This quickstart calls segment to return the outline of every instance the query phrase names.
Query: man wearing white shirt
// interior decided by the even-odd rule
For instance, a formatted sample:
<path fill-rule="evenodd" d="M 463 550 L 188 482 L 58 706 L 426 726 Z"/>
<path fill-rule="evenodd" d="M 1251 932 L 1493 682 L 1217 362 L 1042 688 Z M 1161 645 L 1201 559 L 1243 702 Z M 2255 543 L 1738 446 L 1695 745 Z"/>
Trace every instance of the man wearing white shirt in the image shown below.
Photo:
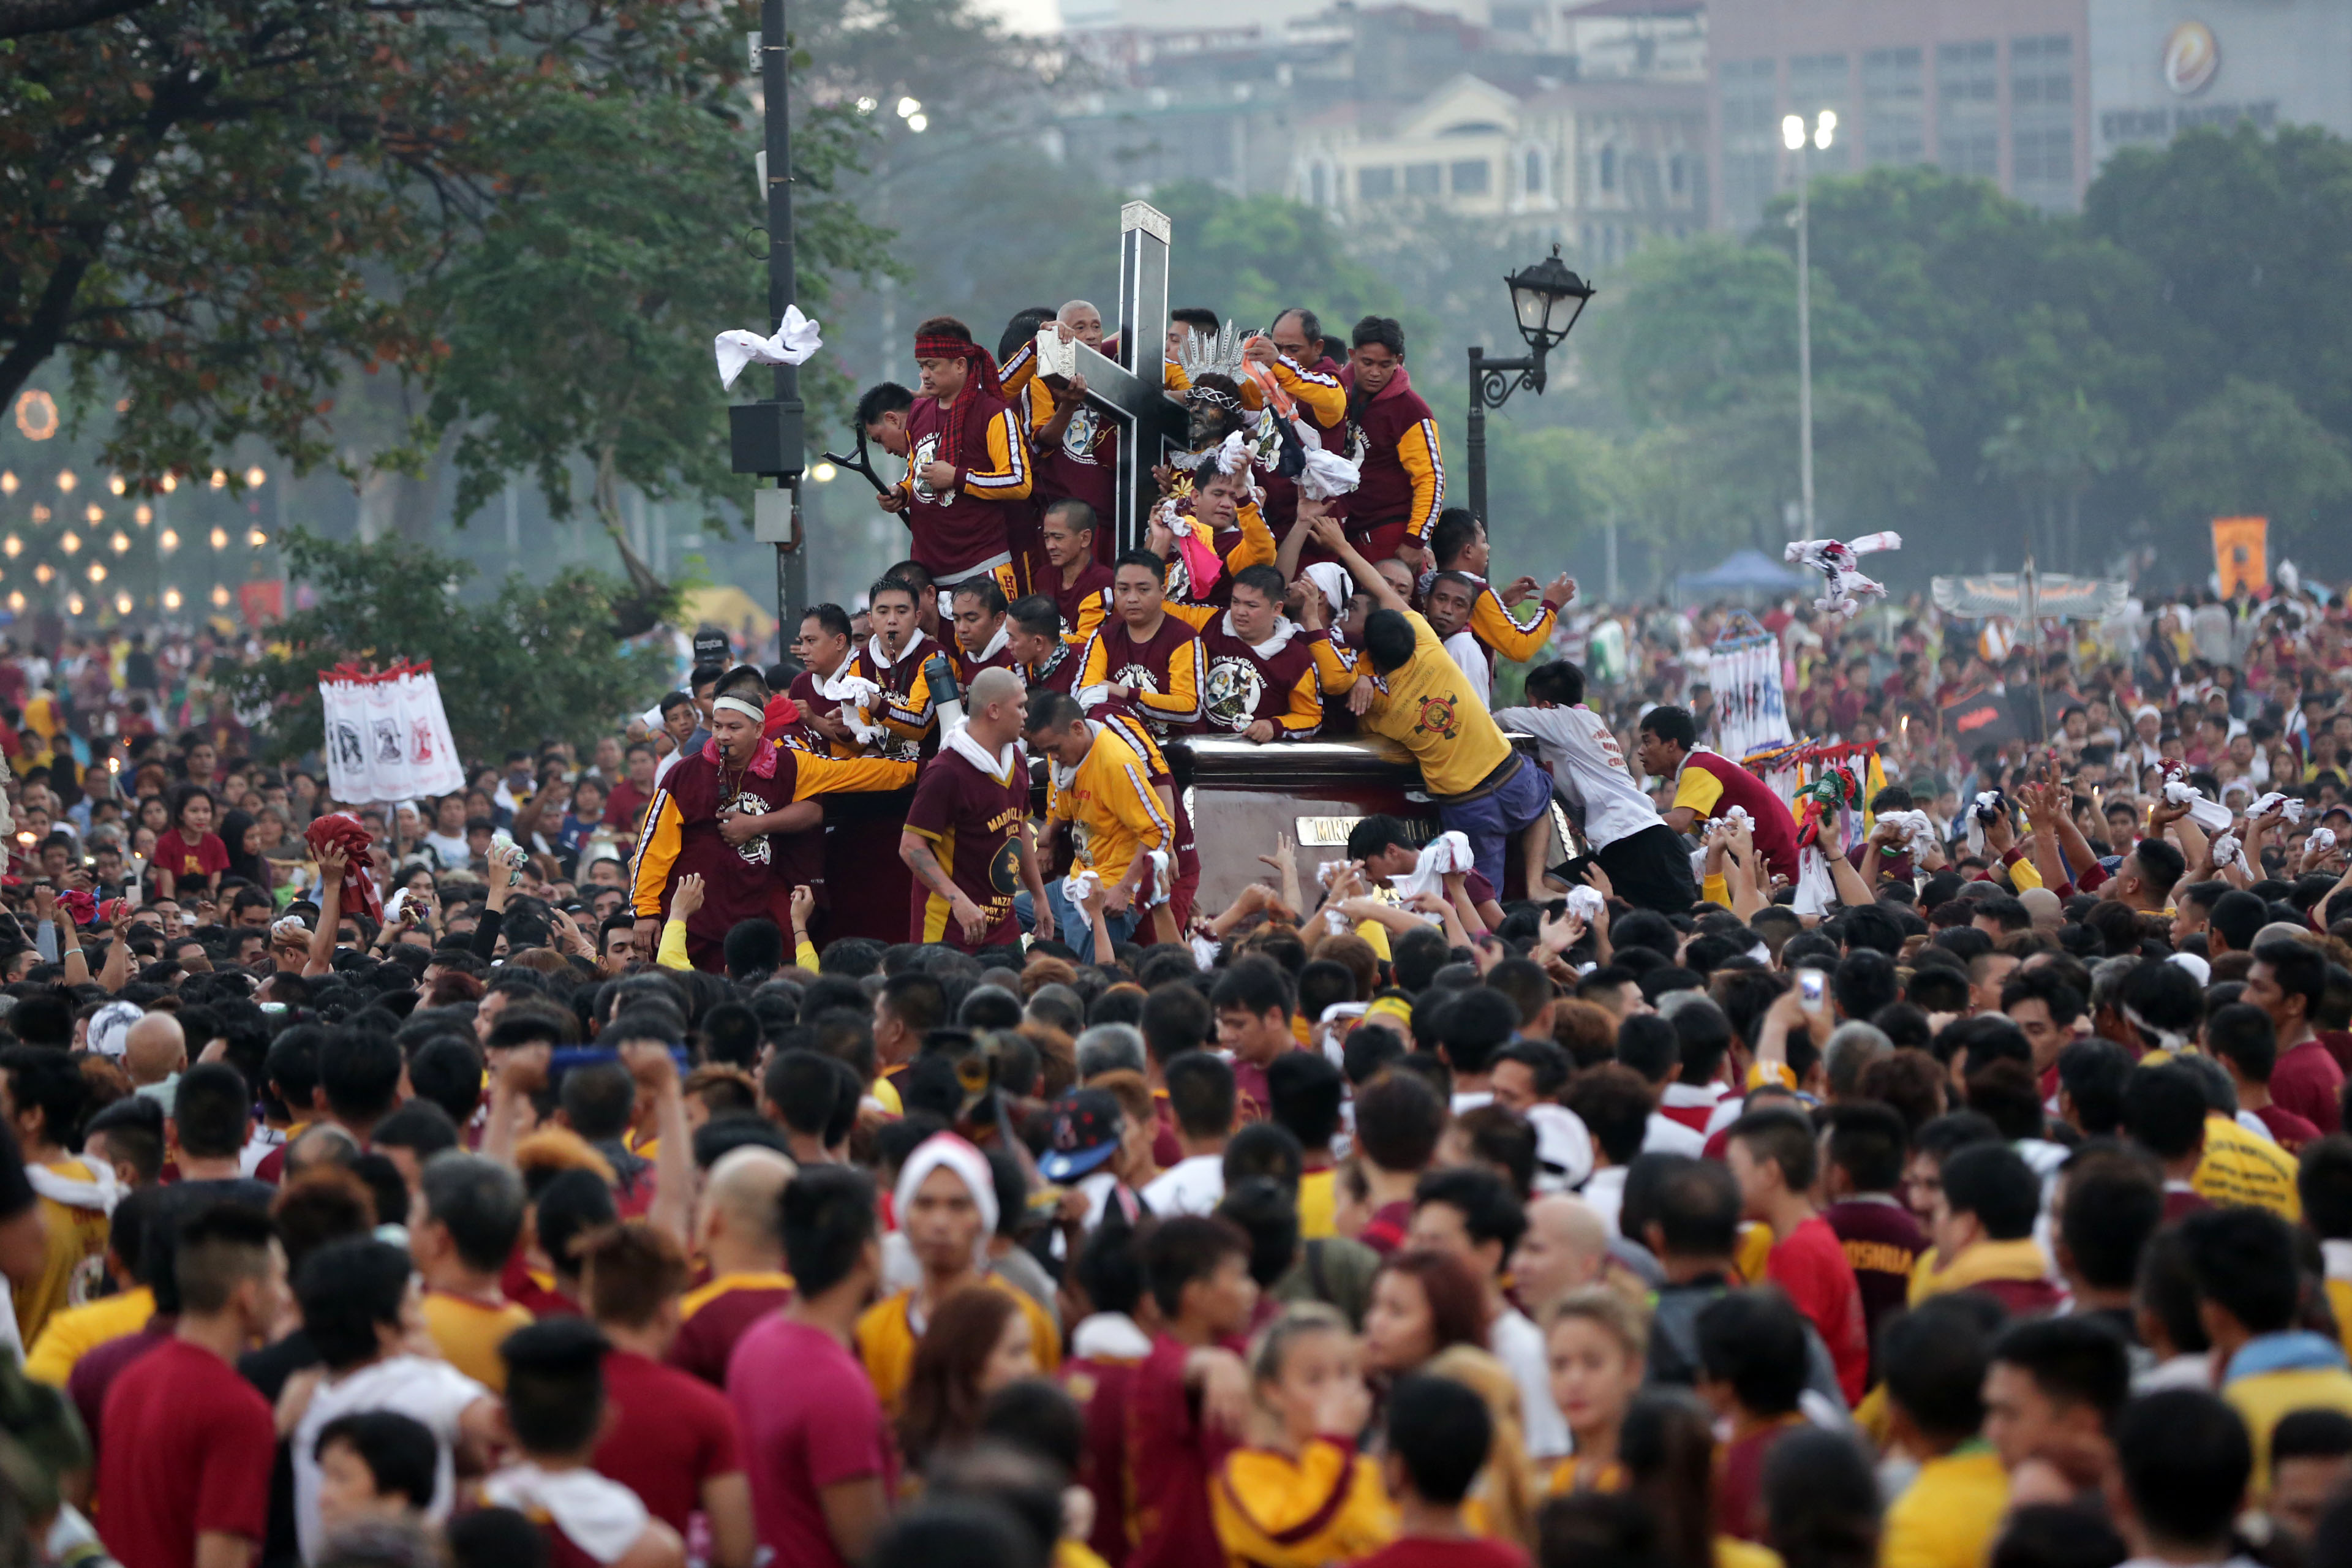
<path fill-rule="evenodd" d="M 1490 1349 L 1510 1371 L 1520 1394 L 1526 1453 L 1537 1460 L 1565 1456 L 1570 1446 L 1567 1426 L 1551 1396 L 1543 1331 L 1502 1296 L 1500 1274 L 1527 1228 L 1525 1211 L 1507 1184 L 1492 1171 L 1472 1165 L 1430 1172 L 1418 1182 L 1407 1247 L 1437 1250 L 1464 1259 L 1482 1281 L 1487 1297 Z"/>
<path fill-rule="evenodd" d="M 405 1346 L 425 1340 L 420 1284 L 406 1251 L 369 1237 L 331 1242 L 303 1261 L 295 1287 L 306 1331 L 323 1361 L 323 1372 L 305 1401 L 296 1388 L 280 1404 L 280 1417 L 295 1413 L 289 1447 L 293 1468 L 296 1529 L 304 1561 L 318 1561 L 325 1539 L 318 1505 L 321 1479 L 316 1450 L 320 1432 L 335 1418 L 364 1411 L 389 1410 L 414 1418 L 433 1433 L 437 1446 L 435 1494 L 425 1518 L 436 1525 L 447 1518 L 455 1497 L 455 1456 L 462 1451 L 472 1468 L 483 1468 L 499 1436 L 499 1403 L 491 1391 L 437 1358 L 415 1355 Z"/>
<path fill-rule="evenodd" d="M 1671 914 L 1687 910 L 1698 899 L 1685 843 L 1663 822 L 1653 801 L 1634 782 L 1615 736 L 1601 718 L 1583 706 L 1584 673 L 1573 663 L 1557 660 L 1529 671 L 1524 687 L 1528 705 L 1498 710 L 1493 717 L 1502 728 L 1532 735 L 1558 793 L 1576 817 L 1616 893 L 1636 906 Z"/>
<path fill-rule="evenodd" d="M 1171 1059 L 1164 1070 L 1170 1102 L 1183 1158 L 1146 1185 L 1139 1195 L 1156 1217 L 1212 1214 L 1223 1195 L 1223 1154 L 1233 1131 L 1237 1103 L 1234 1071 L 1226 1062 L 1207 1051 L 1192 1051 Z"/>

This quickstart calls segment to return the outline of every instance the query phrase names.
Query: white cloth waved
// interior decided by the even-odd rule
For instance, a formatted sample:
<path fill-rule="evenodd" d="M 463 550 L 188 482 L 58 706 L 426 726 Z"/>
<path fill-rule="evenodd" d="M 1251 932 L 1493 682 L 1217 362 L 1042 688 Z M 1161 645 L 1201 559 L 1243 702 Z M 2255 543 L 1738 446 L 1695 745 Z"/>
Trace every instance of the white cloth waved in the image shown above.
<path fill-rule="evenodd" d="M 1895 823 L 1902 831 L 1905 852 L 1916 862 L 1921 861 L 1935 847 L 1936 833 L 1932 820 L 1925 811 L 1914 810 L 1881 813 L 1877 819 L 1880 824 Z"/>
<path fill-rule="evenodd" d="M 1967 808 L 1967 842 L 1971 855 L 1983 855 L 1986 847 L 1985 823 L 2006 814 L 2008 805 L 2000 791 L 1979 791 Z"/>
<path fill-rule="evenodd" d="M 1857 607 L 1859 597 L 1884 597 L 1885 586 L 1858 571 L 1858 557 L 1864 554 L 1901 549 L 1901 535 L 1891 531 L 1864 535 L 1849 542 L 1826 539 L 1790 542 L 1784 550 L 1784 561 L 1810 565 L 1824 574 L 1824 595 L 1815 602 L 1818 607 L 1832 614 L 1851 615 Z"/>
<path fill-rule="evenodd" d="M 1589 924 L 1601 918 L 1605 911 L 1605 901 L 1596 889 L 1587 886 L 1578 886 L 1570 889 L 1565 897 L 1566 912 L 1582 919 Z"/>
<path fill-rule="evenodd" d="M 1443 878 L 1449 873 L 1466 872 L 1475 868 L 1475 858 L 1465 833 L 1451 830 L 1440 834 L 1421 851 L 1412 872 L 1392 879 L 1391 885 L 1400 897 L 1407 901 L 1423 893 L 1444 896 Z"/>
<path fill-rule="evenodd" d="M 2192 786 L 2184 782 L 2174 780 L 2164 784 L 2163 794 L 2166 804 L 2174 805 L 2188 805 L 2189 820 L 2206 832 L 2214 833 L 2225 830 L 2231 825 L 2232 815 L 2227 807 L 2204 796 Z"/>
<path fill-rule="evenodd" d="M 2298 824 L 2304 814 L 2305 802 L 2299 797 L 2291 797 L 2281 792 L 2274 791 L 2263 794 L 2247 810 L 2248 817 L 2260 817 L 2277 812 L 2287 824 Z"/>
<path fill-rule="evenodd" d="M 1342 456 L 1309 446 L 1305 452 L 1305 467 L 1297 477 L 1297 483 L 1301 492 L 1314 500 L 1329 500 L 1357 490 L 1360 479 L 1360 465 Z"/>
<path fill-rule="evenodd" d="M 818 322 L 804 317 L 795 305 L 788 305 L 782 321 L 774 334 L 764 338 L 749 330 L 730 330 L 716 334 L 714 350 L 723 387 L 730 389 L 749 363 L 797 366 L 808 361 L 822 346 Z"/>
<path fill-rule="evenodd" d="M 2326 854 L 2334 850 L 2337 842 L 2337 837 L 2334 830 L 2325 827 L 2316 827 L 2307 836 L 2305 846 L 2306 853 Z"/>
<path fill-rule="evenodd" d="M 2210 842 L 2210 848 L 2212 864 L 2217 871 L 2232 864 L 2241 862 L 2244 859 L 2242 845 L 2235 834 L 2224 833 L 2214 837 Z"/>

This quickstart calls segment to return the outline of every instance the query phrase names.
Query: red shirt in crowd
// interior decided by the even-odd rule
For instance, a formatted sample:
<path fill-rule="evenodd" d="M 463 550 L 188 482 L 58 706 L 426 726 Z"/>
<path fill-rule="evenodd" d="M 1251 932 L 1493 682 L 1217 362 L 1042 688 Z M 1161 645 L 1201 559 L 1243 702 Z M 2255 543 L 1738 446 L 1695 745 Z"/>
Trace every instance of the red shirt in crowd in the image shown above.
<path fill-rule="evenodd" d="M 198 1536 L 210 1533 L 240 1537 L 258 1546 L 266 1537 L 278 1436 L 270 1406 L 226 1362 L 202 1347 L 175 1339 L 158 1346 L 121 1374 L 107 1396 L 104 1414 L 106 1439 L 99 1453 L 99 1493 L 116 1501 L 100 1514 L 100 1538 L 124 1568 L 194 1568 Z"/>
<path fill-rule="evenodd" d="M 847 1346 L 828 1332 L 777 1315 L 766 1319 L 743 1334 L 730 1364 L 727 1384 L 744 1451 L 758 1539 L 778 1563 L 798 1568 L 848 1568 L 833 1541 L 822 1505 L 822 1492 L 834 1486 L 876 1476 L 888 1495 L 898 1489 L 889 1429 L 864 1366 Z"/>
<path fill-rule="evenodd" d="M 1445 1540 L 1406 1536 L 1370 1556 L 1359 1561 L 1354 1568 L 1528 1568 L 1529 1560 L 1523 1549 L 1506 1542 L 1484 1539 Z"/>
<path fill-rule="evenodd" d="M 709 1479 L 741 1472 L 732 1411 L 725 1396 L 692 1375 L 634 1352 L 614 1349 L 605 1355 L 604 1369 L 607 1397 L 615 1418 L 592 1459 L 596 1471 L 635 1491 L 651 1514 L 687 1536 L 692 1514 L 701 1507 L 702 1488 Z"/>
<path fill-rule="evenodd" d="M 1210 1507 L 1209 1489 L 1232 1444 L 1200 1418 L 1193 1394 L 1184 1383 L 1189 1347 L 1169 1335 L 1156 1336 L 1150 1354 L 1137 1368 L 1129 1395 L 1126 1454 L 1139 1539 L 1125 1568 L 1188 1568 L 1225 1561 Z"/>
<path fill-rule="evenodd" d="M 782 1276 L 761 1276 L 761 1279 L 776 1282 L 728 1284 L 698 1303 L 689 1297 L 687 1314 L 667 1352 L 668 1363 L 718 1388 L 725 1388 L 729 1363 L 740 1338 L 754 1323 L 786 1305 L 793 1292 L 788 1279 Z"/>
<path fill-rule="evenodd" d="M 164 833 L 155 845 L 153 863 L 158 869 L 168 871 L 175 880 L 200 880 L 226 869 L 230 861 L 224 843 L 215 834 L 205 833 L 191 846 L 177 828 Z"/>
<path fill-rule="evenodd" d="M 1870 1349 L 1863 1304 L 1855 1275 L 1836 1233 L 1823 1217 L 1815 1214 L 1772 1247 L 1767 1263 L 1767 1278 L 1780 1285 L 1815 1327 L 1832 1356 L 1843 1393 L 1850 1408 L 1858 1405 L 1866 1389 Z"/>
<path fill-rule="evenodd" d="M 2340 1097 L 2346 1075 L 2324 1043 L 2314 1037 L 2278 1054 L 2269 1085 L 2275 1104 L 2314 1126 L 2319 1134 L 2332 1133 L 2341 1127 Z"/>

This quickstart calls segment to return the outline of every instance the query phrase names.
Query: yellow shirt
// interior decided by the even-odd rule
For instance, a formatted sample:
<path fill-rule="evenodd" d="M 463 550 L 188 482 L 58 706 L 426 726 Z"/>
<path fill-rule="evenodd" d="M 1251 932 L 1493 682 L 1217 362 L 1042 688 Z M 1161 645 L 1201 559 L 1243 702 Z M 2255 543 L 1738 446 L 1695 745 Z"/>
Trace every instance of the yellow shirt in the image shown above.
<path fill-rule="evenodd" d="M 1352 1445 L 1318 1438 L 1295 1458 L 1274 1450 L 1244 1447 L 1230 1454 L 1211 1488 L 1212 1511 L 1220 1542 L 1235 1568 L 1318 1568 L 1370 1555 L 1393 1539 L 1397 1524 L 1374 1460 L 1356 1453 Z"/>
<path fill-rule="evenodd" d="M 16 1292 L 15 1304 L 22 1342 L 28 1346 L 35 1343 L 50 1316 L 73 1305 L 77 1277 L 86 1264 L 103 1257 L 110 1225 L 104 1208 L 68 1205 L 44 1195 L 39 1199 L 46 1230 L 46 1256 L 38 1279 Z M 69 1183 L 96 1187 L 89 1169 L 71 1157 L 44 1166 L 50 1174 Z"/>
<path fill-rule="evenodd" d="M 1923 1465 L 1912 1483 L 1886 1511 L 1879 1568 L 1979 1568 L 2008 1505 L 2008 1479 L 1998 1454 L 1984 1443 L 1973 1441 Z"/>
<path fill-rule="evenodd" d="M 857 1320 L 854 1333 L 857 1351 L 883 1409 L 895 1419 L 909 1377 L 919 1337 L 911 1320 L 913 1287 L 888 1297 L 866 1310 Z M 1041 1373 L 1051 1374 L 1058 1366 L 1060 1359 L 1058 1334 L 1050 1315 L 1028 1295 L 993 1273 L 982 1277 L 983 1284 L 1010 1293 L 1030 1323 L 1033 1352 Z"/>
<path fill-rule="evenodd" d="M 2267 1497 L 2271 1480 L 2269 1452 L 2273 1429 L 2284 1415 L 2306 1408 L 2332 1409 L 2352 1415 L 2352 1373 L 2339 1368 L 2286 1370 L 2252 1374 L 2225 1383 L 2221 1396 L 2244 1419 L 2252 1445 L 2253 1468 L 2249 1481 L 2250 1499 L 2258 1503 Z"/>
<path fill-rule="evenodd" d="M 1719 1535 L 1715 1538 L 1714 1546 L 1717 1568 L 1782 1568 L 1782 1560 L 1778 1553 L 1763 1546 L 1727 1535 Z"/>
<path fill-rule="evenodd" d="M 1091 747 L 1065 786 L 1059 767 L 1054 768 L 1046 816 L 1073 824 L 1072 848 L 1077 866 L 1092 869 L 1107 889 L 1125 880 L 1137 854 L 1150 850 L 1174 851 L 1172 825 L 1150 781 L 1149 764 L 1115 727 L 1104 726 L 1096 732 Z M 1150 900 L 1139 897 L 1135 907 L 1145 908 Z"/>
<path fill-rule="evenodd" d="M 1965 1248 L 1949 1266 L 1938 1270 L 1934 1249 L 1922 1250 L 1915 1262 L 1907 1293 L 1907 1303 L 1915 1306 L 1932 1296 L 1964 1289 L 1993 1281 L 2046 1279 L 2048 1265 L 2038 1242 L 2029 1237 L 2009 1241 L 1982 1240 Z"/>
<path fill-rule="evenodd" d="M 27 1377 L 62 1388 L 80 1356 L 100 1344 L 142 1329 L 154 1312 L 154 1296 L 151 1287 L 142 1286 L 78 1307 L 67 1309 L 53 1315 L 31 1347 L 23 1368 Z"/>
<path fill-rule="evenodd" d="M 1333 1169 L 1305 1173 L 1301 1177 L 1297 1201 L 1299 1233 L 1302 1239 L 1329 1238 L 1336 1236 L 1336 1173 Z"/>
<path fill-rule="evenodd" d="M 445 1360 L 460 1372 L 502 1394 L 507 1373 L 499 1347 L 509 1333 L 534 1321 L 533 1315 L 524 1307 L 509 1301 L 496 1307 L 467 1298 L 439 1290 L 427 1290 L 423 1297 L 423 1314 L 426 1327 Z"/>
<path fill-rule="evenodd" d="M 1547 1485 L 1547 1496 L 1565 1495 L 1580 1489 L 1597 1492 L 1615 1492 L 1625 1489 L 1629 1479 L 1622 1464 L 1613 1460 L 1599 1468 L 1598 1473 L 1580 1487 L 1580 1461 L 1574 1455 L 1559 1460 L 1550 1473 Z"/>
<path fill-rule="evenodd" d="M 2269 1209 L 2292 1224 L 2301 1223 L 2302 1207 L 2297 1187 L 2298 1163 L 2276 1144 L 2252 1135 L 2227 1116 L 2213 1114 L 2207 1119 L 2205 1149 L 2189 1184 L 2211 1203 L 2248 1205 Z"/>
<path fill-rule="evenodd" d="M 1428 622 L 1417 613 L 1406 612 L 1415 640 L 1414 654 L 1407 663 L 1381 679 L 1382 691 L 1359 721 L 1361 729 L 1399 742 L 1416 757 L 1428 793 L 1440 797 L 1464 795 L 1475 788 L 1512 756 L 1512 749 L 1468 678 L 1451 658 Z M 1351 689 L 1358 679 L 1376 679 L 1368 657 L 1350 668 L 1324 654 L 1328 644 L 1318 644 L 1317 658 L 1328 700 Z"/>

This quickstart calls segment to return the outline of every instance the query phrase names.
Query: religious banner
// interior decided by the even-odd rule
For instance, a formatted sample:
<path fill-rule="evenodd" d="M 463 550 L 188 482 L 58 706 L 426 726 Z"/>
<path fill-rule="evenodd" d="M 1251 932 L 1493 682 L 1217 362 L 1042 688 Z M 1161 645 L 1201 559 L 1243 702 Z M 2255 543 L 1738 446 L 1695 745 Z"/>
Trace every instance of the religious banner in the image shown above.
<path fill-rule="evenodd" d="M 2271 588 L 2267 554 L 2267 519 L 2261 516 L 2213 519 L 2211 528 L 2220 595 L 2228 599 L 2242 592 L 2255 598 L 2267 598 Z"/>
<path fill-rule="evenodd" d="M 1727 757 L 1740 758 L 1789 744 L 1792 737 L 1786 709 L 1780 643 L 1771 634 L 1759 632 L 1720 637 L 1712 647 L 1708 674 L 1715 696 L 1717 749 Z"/>
<path fill-rule="evenodd" d="M 414 666 L 404 661 L 388 670 L 362 672 L 347 665 L 319 673 L 330 791 L 339 800 L 355 803 L 392 802 L 452 793 L 464 787 L 464 776 L 430 663 Z"/>

